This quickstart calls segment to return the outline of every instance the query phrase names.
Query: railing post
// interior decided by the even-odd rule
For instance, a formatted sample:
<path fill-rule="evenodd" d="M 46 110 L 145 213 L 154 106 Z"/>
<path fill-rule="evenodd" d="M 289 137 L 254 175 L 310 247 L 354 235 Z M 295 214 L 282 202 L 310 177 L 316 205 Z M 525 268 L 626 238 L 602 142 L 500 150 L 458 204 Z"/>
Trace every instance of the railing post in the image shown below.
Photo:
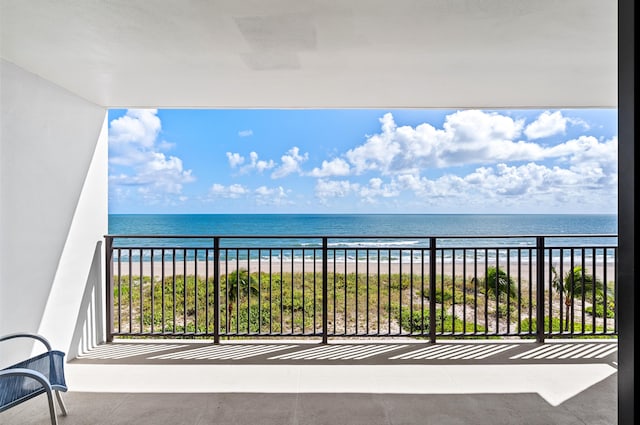
<path fill-rule="evenodd" d="M 429 336 L 431 344 L 436 342 L 436 238 L 431 236 L 429 239 Z"/>
<path fill-rule="evenodd" d="M 214 344 L 220 344 L 220 310 L 219 275 L 220 237 L 214 237 L 213 267 L 213 272 L 214 274 L 213 278 L 214 314 Z"/>
<path fill-rule="evenodd" d="M 322 250 L 323 254 L 322 261 L 322 331 L 322 344 L 328 344 L 328 238 L 323 236 L 322 241 Z"/>
<path fill-rule="evenodd" d="M 543 343 L 545 338 L 544 319 L 545 282 L 544 275 L 545 268 L 544 261 L 545 240 L 544 236 L 537 236 L 536 239 L 536 338 L 538 343 Z"/>
<path fill-rule="evenodd" d="M 107 235 L 105 238 L 105 286 L 106 295 L 105 293 L 106 307 L 105 311 L 106 317 L 106 342 L 110 344 L 113 340 L 113 286 L 113 237 Z"/>

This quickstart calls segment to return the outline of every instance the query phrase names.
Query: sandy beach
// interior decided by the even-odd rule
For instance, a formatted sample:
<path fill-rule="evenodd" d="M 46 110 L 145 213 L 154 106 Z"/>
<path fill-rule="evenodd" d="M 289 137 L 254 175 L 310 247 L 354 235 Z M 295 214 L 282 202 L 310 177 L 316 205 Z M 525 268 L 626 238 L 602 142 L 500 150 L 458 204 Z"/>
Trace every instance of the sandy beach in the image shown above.
<path fill-rule="evenodd" d="M 355 262 L 333 261 L 328 263 L 328 269 L 330 273 L 347 274 L 353 273 L 373 275 L 382 274 L 406 274 L 413 273 L 414 275 L 429 274 L 429 262 L 400 263 L 394 262 L 361 261 Z M 264 273 L 319 273 L 323 270 L 321 261 L 283 261 L 263 259 L 264 260 L 247 260 L 220 262 L 219 269 L 219 274 L 227 274 L 238 269 Z M 456 262 L 436 263 L 436 275 L 479 277 L 484 276 L 485 268 L 484 262 L 478 263 L 475 269 L 473 263 L 468 261 L 465 266 L 462 261 Z M 175 262 L 175 275 L 197 275 L 203 277 L 209 277 L 214 275 L 214 261 L 192 261 Z M 146 276 L 168 277 L 174 275 L 174 266 L 172 262 L 158 262 L 142 262 L 142 274 Z M 530 264 L 521 263 L 518 271 L 518 264 L 516 262 L 509 264 L 501 263 L 499 267 L 515 279 L 519 277 L 525 281 L 529 281 Z M 113 263 L 113 274 L 122 276 L 133 275 L 140 275 L 140 262 Z M 615 274 L 614 264 L 607 264 L 606 273 L 607 281 L 613 281 Z M 605 269 L 602 264 L 596 264 L 595 275 L 599 278 L 603 278 Z M 563 274 L 567 273 L 571 267 L 570 263 L 566 262 L 563 267 Z M 591 264 L 587 262 L 586 269 L 587 273 L 593 274 Z M 560 266 L 556 265 L 556 270 L 560 272 Z M 531 274 L 535 277 L 535 270 L 531 270 Z M 490 261 L 489 268 L 493 265 Z M 531 266 L 535 267 L 535 261 Z"/>

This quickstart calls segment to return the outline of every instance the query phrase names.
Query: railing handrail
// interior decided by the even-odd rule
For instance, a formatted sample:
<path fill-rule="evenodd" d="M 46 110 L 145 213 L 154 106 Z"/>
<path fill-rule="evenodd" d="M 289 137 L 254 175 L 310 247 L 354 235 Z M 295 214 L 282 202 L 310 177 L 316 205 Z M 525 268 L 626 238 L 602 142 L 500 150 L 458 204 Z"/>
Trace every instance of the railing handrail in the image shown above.
<path fill-rule="evenodd" d="M 322 240 L 323 238 L 332 239 L 426 239 L 507 239 L 513 238 L 521 239 L 526 238 L 535 239 L 539 237 L 550 238 L 617 238 L 619 234 L 594 234 L 586 233 L 584 234 L 525 234 L 503 235 L 322 235 L 266 234 L 252 235 L 230 234 L 188 234 L 184 235 L 172 234 L 107 234 L 103 236 L 106 238 L 127 238 L 156 239 L 160 238 L 169 239 L 177 238 L 184 239 L 210 239 L 214 238 L 233 239 L 317 239 Z"/>

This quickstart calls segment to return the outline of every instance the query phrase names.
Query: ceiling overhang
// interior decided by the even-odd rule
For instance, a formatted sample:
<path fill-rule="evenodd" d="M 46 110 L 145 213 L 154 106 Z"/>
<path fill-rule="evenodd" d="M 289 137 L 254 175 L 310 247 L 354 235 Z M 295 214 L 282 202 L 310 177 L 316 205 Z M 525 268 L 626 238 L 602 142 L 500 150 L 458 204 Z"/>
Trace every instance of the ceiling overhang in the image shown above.
<path fill-rule="evenodd" d="M 0 52 L 3 59 L 103 107 L 216 108 L 617 108 L 617 1 L 607 0 L 264 0 L 260 1 L 226 0 L 194 1 L 162 0 L 92 1 L 0 0 Z"/>

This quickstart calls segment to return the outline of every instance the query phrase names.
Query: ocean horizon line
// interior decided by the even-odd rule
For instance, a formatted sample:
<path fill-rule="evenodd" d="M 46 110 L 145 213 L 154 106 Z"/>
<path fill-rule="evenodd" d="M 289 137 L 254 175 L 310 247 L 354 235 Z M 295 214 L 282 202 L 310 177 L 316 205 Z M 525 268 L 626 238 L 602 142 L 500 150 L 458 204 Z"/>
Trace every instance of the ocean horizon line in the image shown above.
<path fill-rule="evenodd" d="M 128 212 L 117 212 L 119 213 L 110 212 L 107 216 L 179 216 L 194 215 L 192 216 L 205 215 L 234 216 L 240 215 L 249 216 L 253 215 L 258 216 L 326 216 L 392 216 L 396 215 L 415 216 L 617 216 L 617 213 L 519 213 L 406 213 L 402 212 L 396 213 L 378 213 L 364 212 L 342 213 L 256 213 L 252 212 L 230 213 L 222 213 L 218 212 L 206 213 L 199 212 L 195 213 L 150 213 Z"/>

